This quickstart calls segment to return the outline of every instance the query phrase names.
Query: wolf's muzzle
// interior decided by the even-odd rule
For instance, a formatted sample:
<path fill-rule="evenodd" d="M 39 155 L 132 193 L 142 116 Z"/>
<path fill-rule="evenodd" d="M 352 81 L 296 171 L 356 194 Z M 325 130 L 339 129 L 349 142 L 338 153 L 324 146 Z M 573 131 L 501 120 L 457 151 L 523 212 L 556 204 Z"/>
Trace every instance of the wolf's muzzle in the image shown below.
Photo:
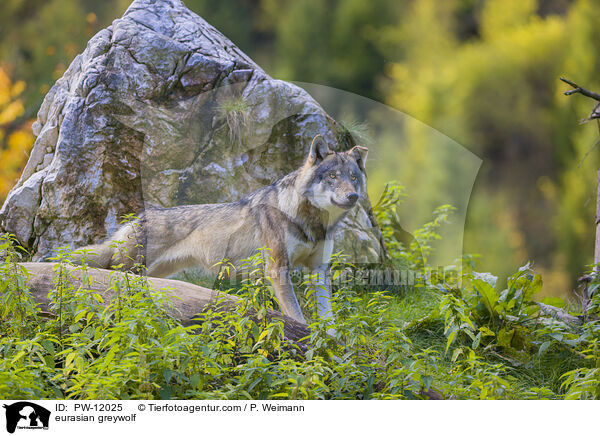
<path fill-rule="evenodd" d="M 359 195 L 356 193 L 350 193 L 345 196 L 345 201 L 341 202 L 336 201 L 332 199 L 332 202 L 337 206 L 343 209 L 349 209 L 353 207 L 356 203 L 358 199 Z"/>
<path fill-rule="evenodd" d="M 358 194 L 354 192 L 355 193 L 349 193 L 347 196 L 348 203 L 350 203 L 353 205 L 355 204 L 358 199 Z"/>

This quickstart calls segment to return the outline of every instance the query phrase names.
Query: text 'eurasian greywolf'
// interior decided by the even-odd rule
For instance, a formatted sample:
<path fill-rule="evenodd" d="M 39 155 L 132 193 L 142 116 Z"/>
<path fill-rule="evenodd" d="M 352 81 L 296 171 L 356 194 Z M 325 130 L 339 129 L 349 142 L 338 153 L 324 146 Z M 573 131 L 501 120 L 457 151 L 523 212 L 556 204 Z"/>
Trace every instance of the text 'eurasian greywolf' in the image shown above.
<path fill-rule="evenodd" d="M 366 192 L 365 163 L 368 149 L 358 146 L 346 152 L 332 152 L 320 135 L 313 139 L 308 157 L 302 167 L 271 184 L 252 193 L 233 203 L 189 205 L 160 209 L 147 209 L 138 219 L 124 225 L 107 241 L 102 244 L 85 247 L 91 250 L 90 263 L 104 268 L 121 264 L 130 269 L 136 258 L 143 257 L 149 276 L 165 277 L 185 268 L 198 266 L 213 273 L 216 264 L 226 258 L 235 265 L 256 253 L 257 249 L 267 246 L 271 251 L 265 270 L 273 281 L 274 291 L 280 306 L 285 314 L 304 323 L 304 318 L 294 293 L 289 271 L 296 266 L 305 266 L 317 274 L 317 306 L 319 315 L 326 319 L 331 317 L 331 294 L 328 270 L 333 247 L 333 233 L 338 223 Z M 115 241 L 123 241 L 121 250 L 116 246 Z M 126 251 L 129 256 L 122 256 L 121 251 Z"/>

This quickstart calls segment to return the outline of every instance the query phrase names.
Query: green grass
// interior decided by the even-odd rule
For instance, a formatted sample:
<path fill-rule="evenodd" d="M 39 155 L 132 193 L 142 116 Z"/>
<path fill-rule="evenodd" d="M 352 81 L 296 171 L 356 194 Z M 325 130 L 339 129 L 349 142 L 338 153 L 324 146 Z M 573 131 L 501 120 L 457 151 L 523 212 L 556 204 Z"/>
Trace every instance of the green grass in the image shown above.
<path fill-rule="evenodd" d="M 224 120 L 229 132 L 229 137 L 232 142 L 237 142 L 241 143 L 243 130 L 247 125 L 250 119 L 249 111 L 251 106 L 241 97 L 237 97 L 221 98 L 218 104 L 217 111 L 220 117 Z"/>
<path fill-rule="evenodd" d="M 372 143 L 372 137 L 369 130 L 369 125 L 351 119 L 338 122 L 338 128 L 337 139 L 339 143 L 346 144 L 346 147 L 351 147 L 355 145 L 368 146 Z"/>

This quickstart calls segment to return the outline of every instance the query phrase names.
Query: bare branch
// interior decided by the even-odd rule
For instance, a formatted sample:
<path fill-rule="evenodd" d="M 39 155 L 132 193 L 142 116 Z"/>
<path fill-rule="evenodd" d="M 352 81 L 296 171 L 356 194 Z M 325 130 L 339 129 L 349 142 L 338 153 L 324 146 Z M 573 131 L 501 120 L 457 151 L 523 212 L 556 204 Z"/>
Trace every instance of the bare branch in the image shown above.
<path fill-rule="evenodd" d="M 563 77 L 560 77 L 560 80 L 574 88 L 575 89 L 568 90 L 564 92 L 564 95 L 569 96 L 578 93 L 595 100 L 599 102 L 593 108 L 589 117 L 580 121 L 584 123 L 593 119 L 600 119 L 600 113 L 598 110 L 600 107 L 600 94 L 588 90 L 578 85 L 572 81 Z"/>
<path fill-rule="evenodd" d="M 575 83 L 563 77 L 559 79 L 576 89 L 568 90 L 563 93 L 568 96 L 576 93 L 580 93 L 585 96 L 591 98 L 595 100 L 600 101 L 600 94 L 593 92 L 581 87 Z"/>

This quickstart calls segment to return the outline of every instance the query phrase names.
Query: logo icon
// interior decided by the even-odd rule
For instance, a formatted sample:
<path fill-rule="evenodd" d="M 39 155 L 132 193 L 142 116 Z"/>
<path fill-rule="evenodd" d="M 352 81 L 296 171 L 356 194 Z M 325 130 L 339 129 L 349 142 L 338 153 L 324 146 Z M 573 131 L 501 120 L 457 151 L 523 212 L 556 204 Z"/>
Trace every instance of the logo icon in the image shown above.
<path fill-rule="evenodd" d="M 8 405 L 2 405 L 6 410 L 6 428 L 9 433 L 14 433 L 16 428 L 23 429 L 48 429 L 50 416 L 51 412 L 43 407 L 31 402 L 21 401 Z"/>

